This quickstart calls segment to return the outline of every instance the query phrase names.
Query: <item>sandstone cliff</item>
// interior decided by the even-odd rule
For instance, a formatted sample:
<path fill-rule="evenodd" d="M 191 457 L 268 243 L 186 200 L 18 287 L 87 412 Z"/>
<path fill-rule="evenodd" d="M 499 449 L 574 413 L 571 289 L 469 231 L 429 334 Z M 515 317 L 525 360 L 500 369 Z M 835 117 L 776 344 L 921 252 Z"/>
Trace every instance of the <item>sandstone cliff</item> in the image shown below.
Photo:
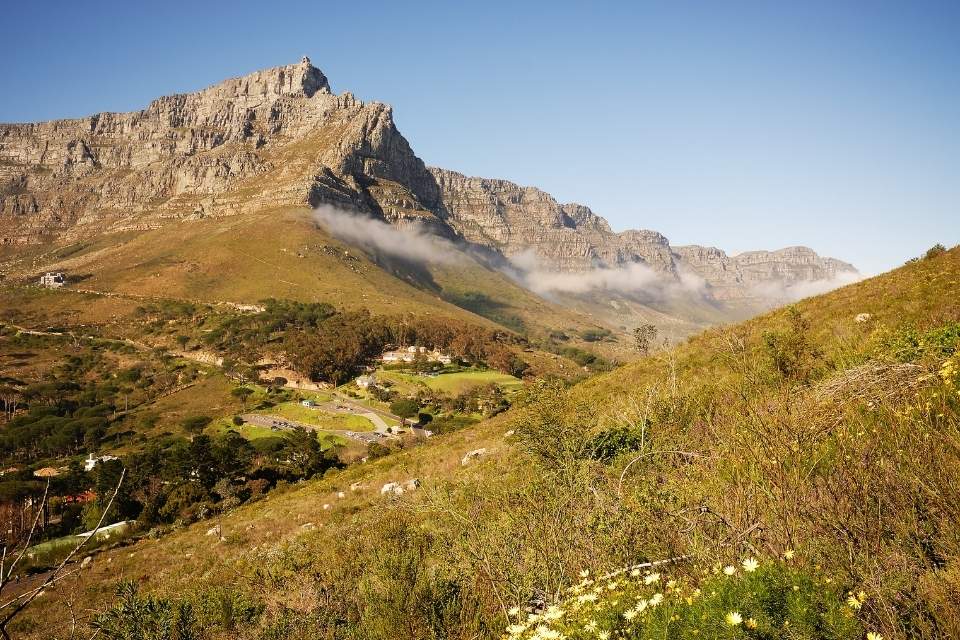
<path fill-rule="evenodd" d="M 226 216 L 281 206 L 315 206 L 326 203 L 361 211 L 401 226 L 414 221 L 444 236 L 490 249 L 517 262 L 555 271 L 578 272 L 596 268 L 614 269 L 641 263 L 673 280 L 692 275 L 704 279 L 710 296 L 727 301 L 756 297 L 759 286 L 830 280 L 854 268 L 801 247 L 729 256 L 717 249 L 696 246 L 672 247 L 662 234 L 649 230 L 612 231 L 607 221 L 582 204 L 560 204 L 546 192 L 500 180 L 467 177 L 452 171 L 425 167 L 395 126 L 389 105 L 361 102 L 348 93 L 334 95 L 326 76 L 305 57 L 299 64 L 270 68 L 193 93 L 158 98 L 142 111 L 130 113 L 102 113 L 87 118 L 30 124 L 0 125 L 0 241 L 5 244 L 27 244 L 114 231 L 151 228 L 185 219 Z"/>

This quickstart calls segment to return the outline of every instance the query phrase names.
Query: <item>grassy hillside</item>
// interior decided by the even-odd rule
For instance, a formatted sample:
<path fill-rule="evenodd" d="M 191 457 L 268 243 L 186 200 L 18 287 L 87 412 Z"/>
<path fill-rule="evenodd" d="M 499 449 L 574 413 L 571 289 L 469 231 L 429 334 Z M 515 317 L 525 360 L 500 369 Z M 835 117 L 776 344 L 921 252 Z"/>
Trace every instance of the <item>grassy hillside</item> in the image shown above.
<path fill-rule="evenodd" d="M 730 328 L 710 330 L 673 349 L 567 389 L 544 383 L 524 392 L 524 401 L 505 415 L 371 462 L 354 466 L 235 509 L 220 517 L 223 541 L 207 534 L 214 521 L 196 523 L 161 538 L 102 552 L 58 589 L 50 590 L 18 623 L 19 632 L 37 637 L 68 637 L 72 610 L 88 621 L 113 606 L 118 575 L 138 583 L 139 595 L 127 591 L 123 607 L 98 620 L 114 635 L 134 618 L 146 625 L 159 610 L 204 637 L 285 638 L 498 638 L 508 626 L 513 637 L 664 637 L 863 638 L 868 631 L 886 637 L 948 638 L 960 636 L 960 395 L 960 248 Z M 663 558 L 671 560 L 654 574 L 646 568 L 592 581 L 593 576 Z M 380 493 L 383 483 L 419 478 L 420 486 L 401 495 Z M 528 622 L 525 611 L 539 600 L 552 606 Z M 147 593 L 163 598 L 148 607 Z"/>
<path fill-rule="evenodd" d="M 485 267 L 465 256 L 461 262 L 420 267 L 394 264 L 377 265 L 363 253 L 332 238 L 314 224 L 309 210 L 288 208 L 216 219 L 187 220 L 140 232 L 112 233 L 73 243 L 0 249 L 0 266 L 11 283 L 32 283 L 35 276 L 46 271 L 64 271 L 71 277 L 71 289 L 116 293 L 142 299 L 163 298 L 209 303 L 227 302 L 252 304 L 269 297 L 311 302 L 323 301 L 345 309 L 365 308 L 375 313 L 435 313 L 503 327 L 536 337 L 566 329 L 575 333 L 597 324 L 585 315 L 548 302 L 523 289 L 498 272 Z M 630 343 L 602 345 L 607 354 L 630 355 Z M 28 302 L 40 307 L 44 299 L 36 293 Z M 53 301 L 48 313 L 56 312 L 57 303 Z"/>

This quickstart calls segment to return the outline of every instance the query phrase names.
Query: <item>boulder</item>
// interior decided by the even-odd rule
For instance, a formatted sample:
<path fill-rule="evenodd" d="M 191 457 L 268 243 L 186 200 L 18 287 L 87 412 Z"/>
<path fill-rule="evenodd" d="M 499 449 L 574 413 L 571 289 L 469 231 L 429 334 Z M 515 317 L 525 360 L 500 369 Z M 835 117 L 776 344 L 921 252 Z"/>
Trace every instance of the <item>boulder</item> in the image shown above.
<path fill-rule="evenodd" d="M 479 448 L 468 452 L 462 457 L 461 464 L 463 466 L 467 465 L 472 461 L 486 454 L 487 450 L 486 448 Z"/>

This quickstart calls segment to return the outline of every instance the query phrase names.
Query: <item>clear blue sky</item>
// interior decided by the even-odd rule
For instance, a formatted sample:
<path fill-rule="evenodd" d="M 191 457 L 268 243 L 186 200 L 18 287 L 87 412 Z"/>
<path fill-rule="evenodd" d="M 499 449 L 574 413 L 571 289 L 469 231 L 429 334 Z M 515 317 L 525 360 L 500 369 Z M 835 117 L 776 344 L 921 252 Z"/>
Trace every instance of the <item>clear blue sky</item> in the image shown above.
<path fill-rule="evenodd" d="M 0 121 L 29 121 L 143 108 L 154 96 L 192 90 L 260 68 L 294 62 L 306 53 L 328 76 L 335 92 L 350 90 L 360 98 L 392 103 L 398 126 L 424 161 L 474 175 L 505 178 L 542 187 L 563 201 L 580 201 L 609 219 L 615 229 L 652 227 L 674 242 L 715 245 L 729 251 L 803 244 L 852 262 L 870 274 L 893 267 L 936 242 L 960 243 L 960 2 L 876 1 L 586 3 L 542 2 L 423 3 L 409 2 L 228 2 L 81 2 L 6 3 L 0 53 L 3 76 Z"/>

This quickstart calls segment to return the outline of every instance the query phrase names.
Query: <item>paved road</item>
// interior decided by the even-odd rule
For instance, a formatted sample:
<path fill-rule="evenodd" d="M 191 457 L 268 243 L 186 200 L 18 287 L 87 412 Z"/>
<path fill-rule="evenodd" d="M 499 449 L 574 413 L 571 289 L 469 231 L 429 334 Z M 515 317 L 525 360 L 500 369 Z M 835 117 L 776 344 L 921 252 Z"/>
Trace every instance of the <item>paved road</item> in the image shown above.
<path fill-rule="evenodd" d="M 338 392 L 335 392 L 336 402 L 352 409 L 351 413 L 359 414 L 370 413 L 390 419 L 400 423 L 402 418 L 387 411 L 371 407 L 361 404 Z"/>
<path fill-rule="evenodd" d="M 375 412 L 369 408 L 354 403 L 346 402 L 338 396 L 337 399 L 324 405 L 323 408 L 331 412 L 361 416 L 371 421 L 375 427 L 375 431 L 386 433 L 390 427 L 377 412 Z"/>

